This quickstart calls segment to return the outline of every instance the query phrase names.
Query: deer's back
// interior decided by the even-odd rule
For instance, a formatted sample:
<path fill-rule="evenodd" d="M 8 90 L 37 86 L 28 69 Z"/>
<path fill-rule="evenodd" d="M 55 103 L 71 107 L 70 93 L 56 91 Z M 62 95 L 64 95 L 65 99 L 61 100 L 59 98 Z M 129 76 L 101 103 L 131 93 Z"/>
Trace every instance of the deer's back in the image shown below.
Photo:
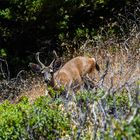
<path fill-rule="evenodd" d="M 91 58 L 79 56 L 77 57 L 76 57 L 67 62 L 63 67 L 54 74 L 54 78 L 55 82 L 60 83 L 62 85 L 69 85 L 73 83 L 75 81 L 79 83 L 80 83 L 82 79 L 80 78 L 83 76 L 88 73 L 90 73 L 90 72 L 94 66 L 94 60 Z"/>

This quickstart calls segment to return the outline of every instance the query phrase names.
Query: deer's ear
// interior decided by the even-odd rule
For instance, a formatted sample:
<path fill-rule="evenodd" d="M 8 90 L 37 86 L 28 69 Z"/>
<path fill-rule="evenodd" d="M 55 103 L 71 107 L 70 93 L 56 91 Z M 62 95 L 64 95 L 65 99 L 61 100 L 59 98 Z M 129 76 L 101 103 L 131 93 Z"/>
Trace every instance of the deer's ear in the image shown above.
<path fill-rule="evenodd" d="M 37 64 L 33 63 L 29 63 L 29 67 L 35 72 L 41 72 L 41 67 Z"/>

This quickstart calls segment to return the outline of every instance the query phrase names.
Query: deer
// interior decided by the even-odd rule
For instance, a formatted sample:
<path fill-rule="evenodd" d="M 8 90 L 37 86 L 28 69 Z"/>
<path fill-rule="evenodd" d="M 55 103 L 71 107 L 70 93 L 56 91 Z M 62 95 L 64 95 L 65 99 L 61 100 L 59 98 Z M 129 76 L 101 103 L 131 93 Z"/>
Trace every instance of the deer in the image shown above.
<path fill-rule="evenodd" d="M 77 86 L 79 90 L 79 88 L 83 83 L 83 77 L 87 75 L 92 79 L 93 79 L 94 72 L 96 69 L 99 73 L 100 72 L 100 68 L 95 59 L 96 58 L 83 56 L 78 56 L 73 58 L 67 62 L 61 67 L 57 70 L 55 72 L 54 64 L 56 60 L 57 57 L 58 59 L 58 56 L 54 50 L 55 57 L 51 63 L 47 66 L 44 65 L 40 60 L 39 56 L 39 52 L 36 53 L 35 57 L 38 64 L 33 63 L 29 63 L 29 65 L 31 68 L 32 69 L 43 74 L 44 74 L 44 78 L 46 83 L 51 86 L 54 88 L 52 89 L 58 90 L 62 88 L 63 86 L 65 89 L 69 89 L 73 87 L 71 86 Z"/>

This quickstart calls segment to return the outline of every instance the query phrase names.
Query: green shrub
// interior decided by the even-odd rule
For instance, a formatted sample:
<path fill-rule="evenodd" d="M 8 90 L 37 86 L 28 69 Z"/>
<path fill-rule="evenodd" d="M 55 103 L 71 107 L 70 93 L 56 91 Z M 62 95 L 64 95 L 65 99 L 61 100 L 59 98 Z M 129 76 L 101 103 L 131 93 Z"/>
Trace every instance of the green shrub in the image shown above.
<path fill-rule="evenodd" d="M 19 104 L 10 104 L 7 100 L 4 104 L 0 105 L 0 139 L 38 139 L 42 138 L 49 139 L 54 139 L 59 138 L 64 136 L 70 132 L 70 124 L 68 119 L 59 108 L 59 103 L 51 102 L 51 100 L 45 97 L 42 97 L 37 100 L 36 100 L 34 104 L 31 105 L 25 97 Z"/>
<path fill-rule="evenodd" d="M 53 99 L 48 97 L 40 97 L 32 104 L 29 103 L 27 98 L 23 98 L 20 103 L 16 104 L 11 104 L 7 101 L 0 105 L 0 140 L 31 139 L 50 139 L 61 139 L 59 138 L 68 139 L 75 139 L 79 137 L 79 139 L 93 139 L 93 137 L 96 139 L 102 139 L 109 140 L 113 139 L 117 140 L 126 139 L 132 139 L 136 140 L 140 138 L 140 128 L 139 130 L 140 122 L 140 111 L 137 107 L 137 112 L 134 116 L 133 110 L 138 106 L 130 106 L 129 102 L 129 98 L 126 90 L 124 90 L 113 95 L 107 95 L 106 98 L 102 99 L 106 91 L 100 89 L 93 91 L 88 91 L 86 90 L 81 92 L 77 92 L 73 101 L 71 97 L 70 100 L 63 100 L 63 98 L 57 98 Z M 133 116 L 132 122 L 128 120 Z M 90 108 L 94 103 L 94 107 Z M 112 110 L 115 109 L 115 111 Z"/>
<path fill-rule="evenodd" d="M 130 124 L 126 121 L 121 121 L 121 122 L 114 119 L 111 120 L 112 125 L 110 125 L 107 129 L 106 133 L 105 134 L 105 140 L 109 140 L 113 139 L 118 140 L 126 139 L 130 140 L 134 139 L 132 140 L 139 140 L 140 136 L 140 131 L 139 127 L 140 125 L 140 121 L 139 116 L 136 116 Z"/>

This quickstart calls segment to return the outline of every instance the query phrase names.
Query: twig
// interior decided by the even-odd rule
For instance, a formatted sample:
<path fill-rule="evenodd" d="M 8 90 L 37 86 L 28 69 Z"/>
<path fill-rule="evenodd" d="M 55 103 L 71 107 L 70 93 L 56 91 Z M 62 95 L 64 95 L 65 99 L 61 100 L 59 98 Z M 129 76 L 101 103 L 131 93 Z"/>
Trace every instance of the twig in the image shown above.
<path fill-rule="evenodd" d="M 7 74 L 7 79 L 9 82 L 10 78 L 10 73 L 7 61 L 3 59 L 0 58 L 0 61 L 4 62 L 6 66 Z M 2 68 L 2 63 L 1 66 L 1 70 L 4 75 L 4 78 L 6 78 Z"/>
<path fill-rule="evenodd" d="M 133 120 L 136 115 L 137 115 L 139 108 L 135 108 L 133 112 L 133 115 L 131 116 L 130 117 L 127 121 L 129 125 Z"/>
<path fill-rule="evenodd" d="M 130 104 L 130 106 L 131 108 L 133 104 L 132 99 L 130 92 L 129 86 L 126 84 L 126 88 L 128 92 L 128 96 Z"/>
<path fill-rule="evenodd" d="M 137 83 L 136 94 L 136 103 L 138 107 L 140 107 L 140 103 L 139 99 L 140 93 L 140 84 Z"/>
<path fill-rule="evenodd" d="M 18 75 L 17 73 L 15 84 L 17 84 L 19 77 L 21 80 L 21 75 L 24 71 L 25 73 L 25 70 L 20 70 L 22 71 L 18 72 Z"/>
<path fill-rule="evenodd" d="M 106 63 L 106 68 L 104 72 L 99 81 L 99 83 L 98 87 L 104 86 L 103 85 L 105 77 L 107 75 L 109 68 L 109 66 L 110 62 L 108 57 Z"/>

